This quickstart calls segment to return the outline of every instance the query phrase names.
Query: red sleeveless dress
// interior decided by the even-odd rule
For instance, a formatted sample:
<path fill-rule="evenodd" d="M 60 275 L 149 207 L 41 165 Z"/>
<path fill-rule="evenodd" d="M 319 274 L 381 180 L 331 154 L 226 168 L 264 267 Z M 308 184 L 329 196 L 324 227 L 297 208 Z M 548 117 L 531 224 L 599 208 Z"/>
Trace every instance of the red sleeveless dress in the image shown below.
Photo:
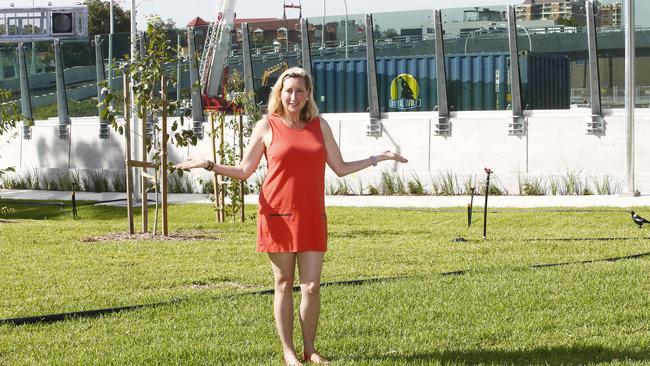
<path fill-rule="evenodd" d="M 306 123 L 304 128 L 296 129 L 286 126 L 278 116 L 267 116 L 272 132 L 272 140 L 270 146 L 264 151 L 267 162 L 267 174 L 262 186 L 259 201 L 257 229 L 257 252 L 286 252 L 327 251 L 327 225 L 324 200 L 324 177 L 327 154 L 318 116 Z"/>

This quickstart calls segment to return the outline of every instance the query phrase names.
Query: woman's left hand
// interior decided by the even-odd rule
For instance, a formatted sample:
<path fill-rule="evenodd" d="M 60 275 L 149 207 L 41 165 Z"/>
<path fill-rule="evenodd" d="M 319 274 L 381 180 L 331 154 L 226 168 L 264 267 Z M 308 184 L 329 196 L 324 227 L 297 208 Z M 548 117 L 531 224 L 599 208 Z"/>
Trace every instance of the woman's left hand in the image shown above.
<path fill-rule="evenodd" d="M 176 169 L 185 169 L 204 168 L 208 167 L 208 162 L 207 160 L 199 159 L 187 158 L 187 160 L 183 162 L 175 164 L 174 167 Z"/>
<path fill-rule="evenodd" d="M 394 160 L 400 163 L 406 163 L 409 161 L 398 153 L 390 152 L 392 151 L 388 150 L 378 155 L 379 160 Z"/>

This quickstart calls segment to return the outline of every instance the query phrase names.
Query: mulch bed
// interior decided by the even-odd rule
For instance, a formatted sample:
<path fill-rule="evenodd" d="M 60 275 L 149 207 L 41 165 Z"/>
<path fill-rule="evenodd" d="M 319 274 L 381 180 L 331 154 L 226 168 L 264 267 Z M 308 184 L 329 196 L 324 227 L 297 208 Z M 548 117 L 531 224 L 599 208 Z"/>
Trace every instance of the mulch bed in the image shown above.
<path fill-rule="evenodd" d="M 167 236 L 163 236 L 160 234 L 154 235 L 151 233 L 136 233 L 131 235 L 127 232 L 110 233 L 103 235 L 84 238 L 80 240 L 85 243 L 115 241 L 148 241 L 152 240 L 163 241 L 184 241 L 207 240 L 220 240 L 216 233 L 196 231 L 197 232 L 175 233 L 171 233 Z"/>

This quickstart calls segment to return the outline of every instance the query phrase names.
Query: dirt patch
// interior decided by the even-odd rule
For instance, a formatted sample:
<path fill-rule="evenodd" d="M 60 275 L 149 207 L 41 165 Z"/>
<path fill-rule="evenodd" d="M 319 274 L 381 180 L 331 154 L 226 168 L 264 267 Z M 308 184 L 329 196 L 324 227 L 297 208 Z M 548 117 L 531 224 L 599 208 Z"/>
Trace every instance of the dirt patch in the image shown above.
<path fill-rule="evenodd" d="M 148 240 L 167 241 L 184 241 L 207 240 L 220 240 L 216 233 L 197 231 L 196 232 L 176 233 L 171 233 L 167 236 L 163 236 L 160 234 L 154 235 L 151 233 L 136 233 L 131 235 L 127 232 L 109 233 L 104 235 L 82 238 L 80 242 L 90 243 L 95 242 L 118 241 L 144 241 Z"/>
<path fill-rule="evenodd" d="M 0 219 L 0 224 L 16 223 L 16 221 L 15 221 Z"/>

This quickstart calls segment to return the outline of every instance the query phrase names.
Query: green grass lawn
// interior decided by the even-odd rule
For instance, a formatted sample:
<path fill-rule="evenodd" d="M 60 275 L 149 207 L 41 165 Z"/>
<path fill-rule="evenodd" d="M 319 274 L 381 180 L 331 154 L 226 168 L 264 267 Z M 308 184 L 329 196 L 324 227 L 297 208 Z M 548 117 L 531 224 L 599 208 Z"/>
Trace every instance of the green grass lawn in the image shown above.
<path fill-rule="evenodd" d="M 432 210 L 328 207 L 330 242 L 323 275 L 323 282 L 380 279 L 385 280 L 327 286 L 322 289 L 322 311 L 317 346 L 338 365 L 522 364 L 650 364 L 650 256 L 612 261 L 604 259 L 650 252 L 650 227 L 639 230 L 623 209 L 564 210 L 496 210 L 489 214 L 488 241 L 482 239 L 482 215 L 476 213 L 474 225 L 468 231 L 464 209 Z M 72 220 L 69 206 L 25 207 L 2 201 L 16 211 L 0 220 L 0 318 L 12 318 L 151 304 L 138 309 L 48 323 L 21 325 L 0 325 L 0 365 L 141 365 L 145 364 L 214 365 L 281 365 L 281 351 L 273 323 L 271 295 L 252 294 L 272 287 L 272 275 L 266 255 L 255 253 L 255 221 L 242 224 L 214 224 L 214 210 L 208 205 L 186 205 L 170 207 L 170 230 L 175 233 L 203 233 L 213 239 L 188 241 L 162 241 L 158 240 L 87 242 L 83 238 L 127 231 L 125 208 L 84 206 L 79 209 L 80 220 Z M 573 262 L 572 264 L 536 269 L 534 265 Z M 468 242 L 451 242 L 457 236 L 465 237 Z M 295 334 L 297 345 L 301 345 L 299 331 Z M 650 209 L 638 208 L 642 215 Z"/>

